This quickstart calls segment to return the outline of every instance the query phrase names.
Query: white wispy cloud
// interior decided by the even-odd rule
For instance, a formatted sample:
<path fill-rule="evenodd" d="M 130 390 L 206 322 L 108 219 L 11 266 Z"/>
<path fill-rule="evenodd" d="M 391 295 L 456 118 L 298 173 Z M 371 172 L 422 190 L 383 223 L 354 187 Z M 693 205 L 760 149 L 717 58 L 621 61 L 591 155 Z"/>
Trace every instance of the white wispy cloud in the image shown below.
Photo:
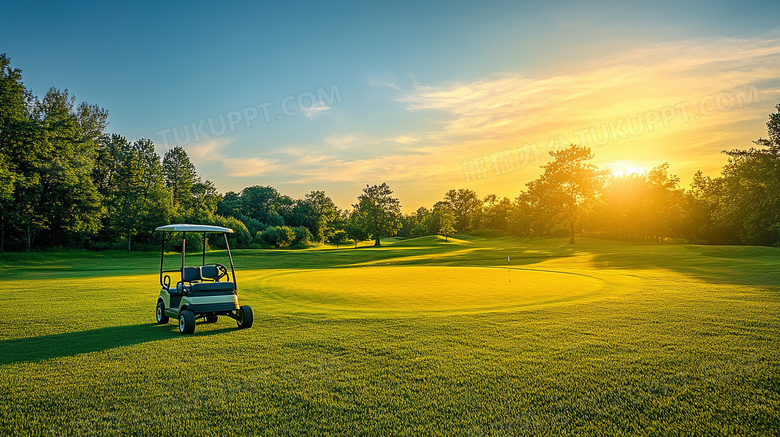
<path fill-rule="evenodd" d="M 419 142 L 421 138 L 418 136 L 401 135 L 401 136 L 394 137 L 389 139 L 391 141 L 402 144 L 406 145 L 410 145 Z"/>
<path fill-rule="evenodd" d="M 266 158 L 237 156 L 229 150 L 229 145 L 235 142 L 235 138 L 226 136 L 213 138 L 187 146 L 185 149 L 192 162 L 200 169 L 217 167 L 225 175 L 235 177 L 251 177 L 265 175 L 272 171 L 277 170 L 279 166 L 276 160 Z"/>
<path fill-rule="evenodd" d="M 397 79 L 393 75 L 388 72 L 385 72 L 379 75 L 375 74 L 369 76 L 368 79 L 369 84 L 375 87 L 381 88 L 385 87 L 401 91 Z"/>
<path fill-rule="evenodd" d="M 355 143 L 358 138 L 357 134 L 346 134 L 344 135 L 337 135 L 326 137 L 323 141 L 329 145 L 336 149 L 345 149 L 351 145 Z"/>
<path fill-rule="evenodd" d="M 216 137 L 187 146 L 186 150 L 191 160 L 198 164 L 205 163 L 209 161 L 209 160 L 220 159 L 220 151 L 236 140 L 231 137 Z"/>
<path fill-rule="evenodd" d="M 223 158 L 222 161 L 223 165 L 228 176 L 239 177 L 253 177 L 265 175 L 270 172 L 278 169 L 277 164 L 274 160 L 259 158 Z"/>
<path fill-rule="evenodd" d="M 326 103 L 318 100 L 315 104 L 310 107 L 302 108 L 301 111 L 307 118 L 312 119 L 332 109 L 333 108 Z"/>

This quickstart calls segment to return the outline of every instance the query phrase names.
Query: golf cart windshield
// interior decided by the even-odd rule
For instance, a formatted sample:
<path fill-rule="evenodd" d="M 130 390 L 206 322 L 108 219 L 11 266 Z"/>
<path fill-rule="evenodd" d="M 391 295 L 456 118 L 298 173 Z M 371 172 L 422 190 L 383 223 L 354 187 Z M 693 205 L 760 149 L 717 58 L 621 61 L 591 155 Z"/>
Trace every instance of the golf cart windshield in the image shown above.
<path fill-rule="evenodd" d="M 219 282 L 224 278 L 227 282 L 231 282 L 233 287 L 237 288 L 233 260 L 228 241 L 227 235 L 233 233 L 233 229 L 217 226 L 189 224 L 172 224 L 155 228 L 163 233 L 162 242 L 160 270 L 160 284 L 166 290 L 171 290 L 171 278 L 170 273 L 180 273 L 180 279 L 174 288 L 183 288 L 187 283 L 200 282 Z M 206 264 L 206 233 L 219 233 L 223 234 L 229 260 L 230 268 L 229 274 L 224 264 Z M 165 246 L 166 234 L 175 232 L 182 232 L 181 265 L 178 269 L 164 269 Z M 188 233 L 203 233 L 202 256 L 200 266 L 196 267 L 188 267 L 186 263 L 186 242 Z"/>

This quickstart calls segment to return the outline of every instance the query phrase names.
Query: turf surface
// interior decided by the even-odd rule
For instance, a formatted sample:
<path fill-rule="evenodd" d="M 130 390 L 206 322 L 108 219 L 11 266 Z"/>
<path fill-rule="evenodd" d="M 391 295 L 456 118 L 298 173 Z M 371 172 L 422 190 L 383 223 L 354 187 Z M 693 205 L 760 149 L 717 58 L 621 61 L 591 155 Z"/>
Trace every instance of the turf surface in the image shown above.
<path fill-rule="evenodd" d="M 250 330 L 236 330 L 234 321 L 223 317 L 215 324 L 198 324 L 193 336 L 179 336 L 174 321 L 161 327 L 153 323 L 159 257 L 154 254 L 68 252 L 0 255 L 0 435 L 187 435 L 288 435 L 293 434 L 406 435 L 777 435 L 780 421 L 780 248 L 663 245 L 584 240 L 573 247 L 558 239 L 524 240 L 460 237 L 450 241 L 429 237 L 391 243 L 383 248 L 320 248 L 303 251 L 236 251 L 240 303 L 254 307 L 255 325 Z"/>

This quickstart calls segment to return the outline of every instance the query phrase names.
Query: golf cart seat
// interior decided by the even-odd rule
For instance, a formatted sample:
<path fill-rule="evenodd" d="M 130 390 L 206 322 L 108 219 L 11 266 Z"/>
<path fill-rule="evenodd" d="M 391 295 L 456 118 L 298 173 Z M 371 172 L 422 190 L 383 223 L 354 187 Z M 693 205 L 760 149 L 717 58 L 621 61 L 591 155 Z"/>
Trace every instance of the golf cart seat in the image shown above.
<path fill-rule="evenodd" d="M 219 272 L 216 266 L 209 265 L 198 267 L 184 267 L 182 277 L 184 283 L 189 283 L 189 285 L 182 284 L 181 281 L 177 286 L 177 290 L 183 290 L 195 292 L 232 292 L 236 290 L 235 282 L 217 282 L 216 280 L 219 276 Z M 208 282 L 198 282 L 205 280 Z"/>
<path fill-rule="evenodd" d="M 182 271 L 182 281 L 178 282 L 175 289 L 170 291 L 176 295 L 181 295 L 185 292 L 190 291 L 191 287 L 187 283 L 192 283 L 193 281 L 197 281 L 201 279 L 200 270 L 198 267 L 184 267 Z"/>
<path fill-rule="evenodd" d="M 183 267 L 182 280 L 185 282 L 190 282 L 197 281 L 202 279 L 200 271 L 200 268 L 196 267 Z"/>
<path fill-rule="evenodd" d="M 199 268 L 199 272 L 201 279 L 210 280 L 216 280 L 220 273 L 215 265 L 204 265 Z"/>
<path fill-rule="evenodd" d="M 236 288 L 234 282 L 200 282 L 198 283 L 193 283 L 190 289 L 194 292 L 233 292 Z"/>

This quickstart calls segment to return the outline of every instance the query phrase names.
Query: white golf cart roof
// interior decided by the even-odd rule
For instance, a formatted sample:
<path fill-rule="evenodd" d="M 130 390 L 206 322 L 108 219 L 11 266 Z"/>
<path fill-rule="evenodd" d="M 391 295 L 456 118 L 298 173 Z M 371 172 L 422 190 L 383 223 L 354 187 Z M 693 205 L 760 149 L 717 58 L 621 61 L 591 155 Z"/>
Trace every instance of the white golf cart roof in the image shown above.
<path fill-rule="evenodd" d="M 168 225 L 162 226 L 156 228 L 155 231 L 172 232 L 203 232 L 226 233 L 235 233 L 232 229 L 224 227 L 208 225 L 190 224 L 172 224 Z"/>

